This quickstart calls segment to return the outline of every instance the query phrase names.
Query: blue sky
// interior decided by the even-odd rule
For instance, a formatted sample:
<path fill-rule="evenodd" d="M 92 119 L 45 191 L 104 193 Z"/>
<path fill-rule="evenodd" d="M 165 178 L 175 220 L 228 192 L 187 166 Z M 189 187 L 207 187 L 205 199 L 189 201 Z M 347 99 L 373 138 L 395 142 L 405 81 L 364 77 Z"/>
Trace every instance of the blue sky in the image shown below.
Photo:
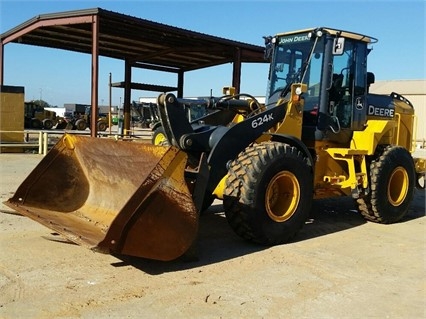
<path fill-rule="evenodd" d="M 248 0 L 232 1 L 165 1 L 161 0 L 151 1 L 68 1 L 64 0 L 48 1 L 32 1 L 0 0 L 0 33 L 3 33 L 33 17 L 40 14 L 97 7 L 203 33 L 257 45 L 263 45 L 262 36 L 288 31 L 320 26 L 324 26 L 352 31 L 372 36 L 379 39 L 369 56 L 369 71 L 375 72 L 376 80 L 409 79 L 424 79 L 426 74 L 425 60 L 426 18 L 426 6 L 424 0 L 376 1 L 327 1 L 323 0 L 283 1 L 252 1 Z M 65 103 L 90 103 L 90 55 L 15 44 L 6 44 L 4 52 L 4 69 L 5 85 L 25 86 L 25 100 L 41 98 L 51 104 L 61 106 Z M 221 95 L 221 87 L 231 85 L 232 64 L 186 73 L 185 78 L 184 96 L 209 95 L 211 89 L 214 95 Z M 124 61 L 100 58 L 99 67 L 99 104 L 107 104 L 109 99 L 108 92 L 109 73 L 112 73 L 113 82 L 123 81 L 124 77 Z M 267 64 L 243 65 L 241 91 L 258 96 L 264 96 L 266 88 Z M 132 81 L 163 85 L 176 85 L 175 75 L 139 70 L 132 74 Z M 157 96 L 155 92 L 132 91 L 132 99 Z M 113 104 L 117 105 L 123 99 L 123 90 L 113 89 Z"/>

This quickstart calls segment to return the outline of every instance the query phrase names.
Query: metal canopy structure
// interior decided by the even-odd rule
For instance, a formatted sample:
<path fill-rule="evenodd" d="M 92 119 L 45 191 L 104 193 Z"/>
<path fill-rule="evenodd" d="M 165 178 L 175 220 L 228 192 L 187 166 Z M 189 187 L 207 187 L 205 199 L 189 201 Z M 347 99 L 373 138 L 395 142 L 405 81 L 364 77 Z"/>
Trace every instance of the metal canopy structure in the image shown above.
<path fill-rule="evenodd" d="M 0 63 L 0 84 L 4 85 L 4 46 L 9 43 L 25 44 L 85 53 L 92 55 L 92 91 L 91 96 L 92 114 L 97 114 L 98 96 L 98 57 L 103 56 L 125 61 L 125 80 L 114 85 L 124 88 L 124 132 L 130 128 L 130 93 L 132 88 L 161 91 L 177 91 L 177 96 L 181 97 L 183 93 L 184 76 L 185 72 L 228 63 L 233 63 L 232 84 L 239 93 L 240 87 L 241 63 L 260 63 L 265 62 L 263 57 L 264 51 L 263 47 L 230 40 L 150 21 L 98 8 L 88 9 L 39 15 L 1 34 Z M 133 67 L 177 73 L 177 87 L 170 87 L 138 83 L 131 83 L 131 71 Z M 92 136 L 96 136 L 96 116 L 92 116 L 91 125 Z"/>

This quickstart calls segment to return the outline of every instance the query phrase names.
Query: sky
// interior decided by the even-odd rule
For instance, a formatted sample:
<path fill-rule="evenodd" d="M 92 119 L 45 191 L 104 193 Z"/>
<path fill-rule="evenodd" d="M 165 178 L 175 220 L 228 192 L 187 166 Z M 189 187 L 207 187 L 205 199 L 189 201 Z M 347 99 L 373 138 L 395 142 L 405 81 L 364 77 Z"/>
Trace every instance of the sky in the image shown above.
<path fill-rule="evenodd" d="M 379 39 L 369 56 L 368 69 L 375 73 L 376 80 L 426 79 L 425 53 L 426 31 L 426 0 L 342 0 L 338 1 L 314 0 L 277 0 L 273 1 L 251 0 L 205 1 L 123 0 L 89 1 L 77 0 L 71 1 L 61 0 L 39 1 L 0 0 L 0 34 L 40 14 L 92 8 L 96 7 L 186 29 L 241 42 L 263 46 L 263 36 L 273 35 L 277 33 L 321 26 L 351 31 L 374 37 Z M 4 48 L 4 85 L 23 86 L 25 90 L 25 100 L 42 99 L 52 105 L 61 107 L 66 103 L 90 104 L 91 55 L 18 44 L 7 44 Z M 224 86 L 229 86 L 232 81 L 232 63 L 185 73 L 184 96 L 189 97 L 211 95 L 220 96 Z M 100 57 L 99 62 L 99 104 L 109 104 L 109 73 L 113 82 L 124 81 L 124 61 Z M 242 66 L 241 92 L 257 96 L 265 96 L 268 68 L 267 64 L 247 64 Z M 159 85 L 176 85 L 176 75 L 144 70 L 134 70 L 132 74 L 132 81 Z M 123 102 L 123 89 L 113 88 L 112 93 L 113 106 Z M 137 100 L 141 97 L 156 97 L 158 92 L 132 91 L 132 100 Z"/>

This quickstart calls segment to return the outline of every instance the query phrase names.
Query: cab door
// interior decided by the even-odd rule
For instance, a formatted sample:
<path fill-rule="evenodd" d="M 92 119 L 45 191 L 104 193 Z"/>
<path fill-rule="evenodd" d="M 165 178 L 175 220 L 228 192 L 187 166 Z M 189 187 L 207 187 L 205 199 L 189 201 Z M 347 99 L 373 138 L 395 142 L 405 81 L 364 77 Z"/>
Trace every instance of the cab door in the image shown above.
<path fill-rule="evenodd" d="M 366 103 L 367 59 L 367 48 L 366 43 L 357 41 L 350 39 L 345 39 L 343 45 L 343 49 L 338 52 L 333 52 L 332 71 L 333 72 L 331 85 L 328 91 L 329 95 L 329 113 L 334 119 L 334 129 L 337 130 L 343 129 L 358 130 L 363 130 L 366 119 Z"/>

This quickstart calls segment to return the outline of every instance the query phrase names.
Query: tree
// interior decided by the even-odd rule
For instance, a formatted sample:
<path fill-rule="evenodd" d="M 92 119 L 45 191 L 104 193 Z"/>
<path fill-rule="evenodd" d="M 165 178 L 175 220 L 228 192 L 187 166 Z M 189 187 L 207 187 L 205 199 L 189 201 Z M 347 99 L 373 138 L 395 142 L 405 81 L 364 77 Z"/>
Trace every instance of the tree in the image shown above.
<path fill-rule="evenodd" d="M 52 107 L 49 103 L 43 100 L 39 100 L 41 99 L 37 100 L 33 100 L 32 102 L 35 104 L 44 108 L 48 107 Z"/>

